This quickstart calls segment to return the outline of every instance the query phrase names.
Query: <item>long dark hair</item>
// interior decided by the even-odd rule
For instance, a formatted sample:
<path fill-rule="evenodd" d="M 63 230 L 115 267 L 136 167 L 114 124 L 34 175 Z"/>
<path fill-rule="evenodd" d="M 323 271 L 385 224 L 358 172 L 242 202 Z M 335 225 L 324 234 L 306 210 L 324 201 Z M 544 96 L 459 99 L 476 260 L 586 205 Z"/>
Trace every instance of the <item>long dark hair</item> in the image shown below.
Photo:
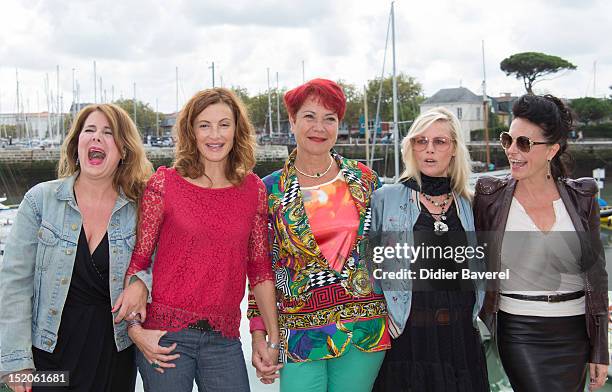
<path fill-rule="evenodd" d="M 543 130 L 543 134 L 546 141 L 551 144 L 559 143 L 560 148 L 551 161 L 551 173 L 554 178 L 565 177 L 569 176 L 571 169 L 572 158 L 567 150 L 568 146 L 567 141 L 569 134 L 573 124 L 573 116 L 571 110 L 558 98 L 548 94 L 542 96 L 527 94 L 520 97 L 514 104 L 512 110 L 513 116 L 525 119 L 537 125 Z"/>

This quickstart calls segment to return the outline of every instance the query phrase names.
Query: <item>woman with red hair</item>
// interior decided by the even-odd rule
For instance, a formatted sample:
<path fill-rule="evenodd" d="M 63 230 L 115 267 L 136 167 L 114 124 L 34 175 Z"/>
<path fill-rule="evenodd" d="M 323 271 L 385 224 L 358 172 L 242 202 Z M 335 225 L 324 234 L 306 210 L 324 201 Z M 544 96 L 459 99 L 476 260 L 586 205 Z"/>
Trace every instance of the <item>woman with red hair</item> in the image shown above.
<path fill-rule="evenodd" d="M 315 79 L 287 92 L 284 99 L 297 147 L 290 155 L 284 167 L 264 178 L 268 194 L 268 212 L 271 225 L 270 240 L 276 281 L 280 336 L 279 360 L 285 365 L 280 372 L 280 391 L 370 391 L 390 342 L 386 324 L 386 308 L 383 295 L 374 291 L 364 260 L 365 246 L 364 238 L 369 227 L 371 193 L 381 186 L 377 175 L 365 165 L 341 156 L 332 149 L 337 139 L 339 124 L 345 113 L 346 99 L 341 87 L 329 80 Z M 255 303 L 251 299 L 249 306 L 253 347 L 253 362 L 263 383 L 274 382 L 276 368 L 266 362 L 266 331 Z"/>

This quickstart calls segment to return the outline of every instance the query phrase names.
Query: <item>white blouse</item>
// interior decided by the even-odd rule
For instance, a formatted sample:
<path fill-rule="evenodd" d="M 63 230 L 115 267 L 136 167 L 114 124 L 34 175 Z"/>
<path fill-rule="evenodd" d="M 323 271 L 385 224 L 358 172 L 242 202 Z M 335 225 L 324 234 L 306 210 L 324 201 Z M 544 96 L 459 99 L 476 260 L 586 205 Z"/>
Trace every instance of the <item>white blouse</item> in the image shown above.
<path fill-rule="evenodd" d="M 562 200 L 558 199 L 553 202 L 553 208 L 555 215 L 555 222 L 549 232 L 541 232 L 517 199 L 513 197 L 506 226 L 501 255 L 501 270 L 510 269 L 510 279 L 501 281 L 500 285 L 501 293 L 509 293 L 527 295 L 553 295 L 584 290 L 584 276 L 580 267 L 581 251 L 580 242 L 570 217 Z M 501 295 L 499 309 L 510 314 L 549 317 L 572 316 L 585 314 L 585 297 L 567 301 L 551 303 L 540 301 L 519 300 Z"/>

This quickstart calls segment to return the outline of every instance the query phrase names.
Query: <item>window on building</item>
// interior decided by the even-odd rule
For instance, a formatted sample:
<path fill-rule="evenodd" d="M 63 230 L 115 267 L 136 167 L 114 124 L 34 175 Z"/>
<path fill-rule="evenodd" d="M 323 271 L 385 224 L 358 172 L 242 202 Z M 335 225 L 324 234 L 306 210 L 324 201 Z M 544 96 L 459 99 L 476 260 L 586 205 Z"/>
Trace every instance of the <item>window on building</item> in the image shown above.
<path fill-rule="evenodd" d="M 481 119 L 481 108 L 477 107 L 476 110 L 476 119 L 480 121 Z"/>
<path fill-rule="evenodd" d="M 461 120 L 462 118 L 462 108 L 460 107 L 458 108 L 457 109 L 457 118 Z"/>

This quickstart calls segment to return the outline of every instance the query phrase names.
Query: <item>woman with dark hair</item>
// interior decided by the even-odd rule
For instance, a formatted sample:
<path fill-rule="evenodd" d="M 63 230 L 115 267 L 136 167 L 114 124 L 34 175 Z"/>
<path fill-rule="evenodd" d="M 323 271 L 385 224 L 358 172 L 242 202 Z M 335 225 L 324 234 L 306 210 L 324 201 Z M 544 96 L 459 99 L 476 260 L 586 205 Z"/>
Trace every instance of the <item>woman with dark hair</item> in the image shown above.
<path fill-rule="evenodd" d="M 113 323 L 112 312 L 119 309 L 124 277 L 135 244 L 138 203 L 152 170 L 135 124 L 124 110 L 113 104 L 88 105 L 78 113 L 61 148 L 57 180 L 40 183 L 27 192 L 20 206 L 7 243 L 3 261 L 0 265 L 0 351 L 0 370 L 8 373 L 3 380 L 16 392 L 31 390 L 31 379 L 25 373 L 38 371 L 69 372 L 64 385 L 42 389 L 47 391 L 66 390 L 78 391 L 125 392 L 134 390 L 136 377 L 135 351 L 124 323 Z M 129 312 L 146 303 L 146 282 L 150 283 L 150 274 L 143 270 L 130 289 L 145 296 L 142 301 L 123 301 L 122 312 Z"/>
<path fill-rule="evenodd" d="M 513 106 L 514 119 L 508 132 L 501 133 L 500 140 L 511 167 L 511 176 L 503 179 L 484 177 L 477 182 L 474 206 L 476 230 L 491 232 L 492 238 L 488 245 L 490 269 L 510 271 L 510 279 L 491 282 L 481 314 L 496 338 L 501 359 L 513 388 L 520 391 L 583 391 L 586 380 L 587 369 L 590 375 L 590 390 L 600 388 L 606 379 L 609 360 L 607 343 L 608 317 L 607 276 L 603 249 L 599 234 L 599 208 L 595 196 L 598 188 L 592 178 L 572 180 L 563 159 L 567 149 L 567 139 L 572 123 L 572 114 L 562 101 L 550 95 L 542 96 L 524 95 Z"/>
<path fill-rule="evenodd" d="M 141 204 L 138 237 L 126 278 L 149 268 L 153 263 L 151 301 L 131 323 L 129 333 L 140 350 L 137 361 L 146 391 L 192 391 L 194 379 L 200 390 L 223 391 L 249 391 L 249 384 L 239 334 L 241 300 L 244 296 L 247 276 L 263 316 L 263 323 L 269 332 L 270 342 L 278 344 L 275 296 L 268 244 L 267 198 L 264 183 L 252 172 L 255 162 L 254 131 L 243 105 L 230 89 L 214 88 L 197 92 L 179 113 L 175 130 L 177 135 L 176 160 L 173 168 L 160 167 L 147 184 Z M 277 346 L 272 344 L 262 352 L 268 365 L 274 365 L 278 356 Z M 133 296 L 128 287 L 124 294 L 124 301 Z"/>
<path fill-rule="evenodd" d="M 272 230 L 272 250 L 279 310 L 280 344 L 280 359 L 285 364 L 280 373 L 280 391 L 370 391 L 390 342 L 387 330 L 385 301 L 381 292 L 374 292 L 364 258 L 365 238 L 370 222 L 370 196 L 381 184 L 372 170 L 359 162 L 342 157 L 333 150 L 346 106 L 346 99 L 340 85 L 325 79 L 314 79 L 286 93 L 284 99 L 297 145 L 283 168 L 264 178 L 268 193 L 268 209 Z M 264 384 L 274 381 L 257 354 L 265 347 L 266 328 L 261 321 L 257 307 L 251 300 L 249 312 L 253 342 L 253 361 Z"/>

